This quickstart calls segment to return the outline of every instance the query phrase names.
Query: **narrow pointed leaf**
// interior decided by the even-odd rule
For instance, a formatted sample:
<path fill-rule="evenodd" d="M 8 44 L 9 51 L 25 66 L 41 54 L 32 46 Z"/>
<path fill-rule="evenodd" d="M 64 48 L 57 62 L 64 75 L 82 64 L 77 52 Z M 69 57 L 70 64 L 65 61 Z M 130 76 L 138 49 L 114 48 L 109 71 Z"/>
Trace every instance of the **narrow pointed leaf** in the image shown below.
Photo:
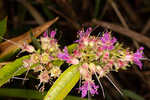
<path fill-rule="evenodd" d="M 70 45 L 66 48 L 68 48 L 68 52 L 71 53 L 75 50 L 73 49 L 77 49 L 75 48 L 79 45 L 75 43 Z"/>
<path fill-rule="evenodd" d="M 28 59 L 30 57 L 28 56 L 24 56 L 22 57 L 17 59 L 13 62 L 5 65 L 5 66 L 0 69 L 0 87 L 4 84 L 9 81 L 9 79 L 13 77 L 14 75 L 15 77 L 15 75 L 19 69 L 21 66 L 22 68 L 23 61 L 24 59 Z"/>
<path fill-rule="evenodd" d="M 9 58 L 6 59 L 6 56 L 11 55 L 11 57 L 13 52 L 13 55 L 15 51 L 16 52 L 20 47 L 18 45 L 24 45 L 22 44 L 25 42 L 29 43 L 31 42 L 31 38 L 30 33 L 32 31 L 29 31 L 20 36 L 10 39 L 10 41 L 16 42 L 15 43 L 15 44 L 10 43 L 11 42 L 6 41 L 2 43 L 0 43 L 0 52 L 1 50 L 0 56 L 0 60 L 1 62 L 6 60 L 9 59 Z M 40 26 L 33 29 L 32 30 L 33 36 L 36 37 L 37 37 L 46 30 L 54 23 L 58 20 L 58 17 L 56 17 L 56 18 Z M 2 59 L 5 58 L 4 60 Z M 17 46 L 16 44 L 17 44 L 18 44 Z"/>
<path fill-rule="evenodd" d="M 37 91 L 37 90 L 23 89 L 8 88 L 0 88 L 0 97 L 10 97 L 21 98 L 34 99 L 43 100 L 43 99 L 47 92 L 46 91 L 42 92 Z M 68 96 L 63 100 L 89 100 L 85 98 L 82 98 L 74 96 Z"/>
<path fill-rule="evenodd" d="M 44 100 L 63 100 L 68 94 L 78 81 L 80 78 L 80 74 L 78 69 L 79 65 L 73 65 L 71 66 L 67 69 L 67 70 L 63 72 L 59 78 L 58 78 L 50 89 L 47 94 L 44 98 Z"/>
<path fill-rule="evenodd" d="M 1 21 L 0 22 L 0 36 L 3 37 L 6 32 L 7 28 L 7 17 L 6 17 Z M 2 39 L 0 37 L 0 43 Z"/>
<path fill-rule="evenodd" d="M 123 90 L 124 95 L 134 100 L 145 100 L 143 97 L 129 90 Z"/>

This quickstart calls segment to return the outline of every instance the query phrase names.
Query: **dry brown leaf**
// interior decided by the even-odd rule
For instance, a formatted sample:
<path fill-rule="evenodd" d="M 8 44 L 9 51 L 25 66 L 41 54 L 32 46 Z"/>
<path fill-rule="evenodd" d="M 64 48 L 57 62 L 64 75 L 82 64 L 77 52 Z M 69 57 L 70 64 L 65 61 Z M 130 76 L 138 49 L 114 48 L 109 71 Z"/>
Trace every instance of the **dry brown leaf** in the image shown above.
<path fill-rule="evenodd" d="M 9 40 L 12 41 L 20 45 L 23 45 L 24 42 L 30 43 L 31 42 L 30 33 L 32 31 L 33 35 L 33 36 L 37 37 L 47 29 L 54 23 L 58 20 L 58 17 L 56 17 L 56 18 L 40 26 L 33 29 L 30 31 L 27 32 L 22 35 L 19 36 L 11 39 Z M 12 52 L 14 52 L 20 47 L 16 45 L 9 42 L 9 41 L 6 41 L 0 44 L 0 49 L 1 53 L 0 54 L 0 58 L 2 58 L 6 56 L 8 54 Z"/>

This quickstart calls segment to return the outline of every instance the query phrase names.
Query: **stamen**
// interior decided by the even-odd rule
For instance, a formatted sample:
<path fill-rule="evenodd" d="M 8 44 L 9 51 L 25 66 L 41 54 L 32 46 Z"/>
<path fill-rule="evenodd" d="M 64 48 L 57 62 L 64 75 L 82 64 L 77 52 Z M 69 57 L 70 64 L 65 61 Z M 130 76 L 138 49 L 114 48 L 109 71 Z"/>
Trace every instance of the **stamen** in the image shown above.
<path fill-rule="evenodd" d="M 30 79 L 26 79 L 17 77 L 12 77 L 12 79 L 24 80 L 28 80 Z"/>
<path fill-rule="evenodd" d="M 37 87 L 37 91 L 39 88 L 42 84 L 42 82 L 40 82 Z"/>
<path fill-rule="evenodd" d="M 91 100 L 90 91 L 89 81 L 88 83 L 88 100 Z"/>
<path fill-rule="evenodd" d="M 24 79 L 22 83 L 24 86 L 24 83 L 26 79 L 28 72 L 29 74 L 29 69 L 28 69 L 25 75 Z"/>
<path fill-rule="evenodd" d="M 116 86 L 112 80 L 106 75 L 106 77 L 116 89 L 123 97 L 123 94 L 120 89 Z"/>
<path fill-rule="evenodd" d="M 1 36 L 0 37 L 0 38 L 12 44 L 19 46 L 20 48 L 24 47 L 20 45 L 21 44 L 16 43 L 13 41 L 6 39 Z"/>
<path fill-rule="evenodd" d="M 139 60 L 143 60 L 150 61 L 150 59 L 146 58 L 142 58 Z"/>
<path fill-rule="evenodd" d="M 79 86 L 80 88 L 81 85 L 81 77 L 80 75 Z"/>
<path fill-rule="evenodd" d="M 99 76 L 95 73 L 97 72 L 94 72 L 95 75 L 101 88 L 104 99 L 105 99 L 105 94 L 103 86 L 101 82 L 98 77 Z"/>

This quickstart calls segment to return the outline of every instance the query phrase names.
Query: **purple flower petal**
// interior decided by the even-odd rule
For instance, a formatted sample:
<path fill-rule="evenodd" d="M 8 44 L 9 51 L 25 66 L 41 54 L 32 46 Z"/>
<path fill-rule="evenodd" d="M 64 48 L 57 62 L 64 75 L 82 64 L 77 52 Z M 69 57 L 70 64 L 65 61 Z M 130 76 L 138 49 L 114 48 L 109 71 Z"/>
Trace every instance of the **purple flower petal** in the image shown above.
<path fill-rule="evenodd" d="M 97 94 L 98 94 L 97 90 L 99 87 L 100 86 L 96 86 L 94 82 L 89 81 L 85 81 L 84 84 L 78 89 L 81 91 L 82 97 L 81 95 L 82 98 L 86 96 L 88 92 L 89 90 L 92 95 Z"/>
<path fill-rule="evenodd" d="M 50 37 L 53 38 L 55 37 L 56 33 L 55 29 L 54 31 L 53 29 L 50 33 Z"/>
<path fill-rule="evenodd" d="M 140 69 L 142 69 L 142 64 L 140 60 L 142 57 L 143 59 L 143 52 L 144 48 L 142 47 L 140 47 L 136 52 L 135 54 L 134 52 L 133 59 L 134 63 L 139 66 Z"/>
<path fill-rule="evenodd" d="M 112 50 L 114 48 L 114 44 L 118 41 L 117 40 L 114 36 L 113 39 L 110 34 L 108 32 L 104 33 L 104 35 L 105 36 L 101 37 L 102 46 L 103 50 Z"/>
<path fill-rule="evenodd" d="M 68 53 L 68 50 L 66 46 L 65 46 L 63 50 L 66 55 L 70 55 Z"/>
<path fill-rule="evenodd" d="M 58 58 L 63 59 L 61 60 L 66 60 L 67 61 L 71 59 L 71 57 L 70 57 L 66 46 L 63 50 L 64 52 L 65 53 L 60 53 L 58 54 Z"/>
<path fill-rule="evenodd" d="M 85 35 L 88 36 L 89 36 L 92 31 L 92 28 L 90 27 L 86 30 Z"/>
<path fill-rule="evenodd" d="M 60 53 L 59 55 L 58 53 L 58 58 L 64 60 L 69 60 L 70 59 L 69 55 L 67 55 L 64 53 Z"/>
<path fill-rule="evenodd" d="M 47 32 L 44 32 L 43 37 L 47 37 L 48 36 Z"/>

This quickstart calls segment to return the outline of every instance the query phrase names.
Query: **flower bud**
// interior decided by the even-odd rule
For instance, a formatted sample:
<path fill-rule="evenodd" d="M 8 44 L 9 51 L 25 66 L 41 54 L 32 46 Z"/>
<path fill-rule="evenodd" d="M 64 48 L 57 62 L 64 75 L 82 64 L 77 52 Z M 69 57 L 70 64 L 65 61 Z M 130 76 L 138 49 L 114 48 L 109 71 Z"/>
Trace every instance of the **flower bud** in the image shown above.
<path fill-rule="evenodd" d="M 102 77 L 105 76 L 105 72 L 104 71 L 100 66 L 96 66 L 97 72 L 101 78 Z"/>
<path fill-rule="evenodd" d="M 61 73 L 61 71 L 59 67 L 53 67 L 50 71 L 52 77 L 58 77 Z"/>
<path fill-rule="evenodd" d="M 40 58 L 40 62 L 44 64 L 48 63 L 49 61 L 49 54 L 45 53 L 43 53 Z"/>
<path fill-rule="evenodd" d="M 40 60 L 40 55 L 35 53 L 31 55 L 31 58 L 30 58 L 33 63 L 38 63 Z"/>
<path fill-rule="evenodd" d="M 45 50 L 49 48 L 50 46 L 50 41 L 48 37 L 41 37 L 41 46 L 43 50 Z"/>
<path fill-rule="evenodd" d="M 96 67 L 94 63 L 90 63 L 89 66 L 90 71 L 93 73 L 95 72 L 96 68 Z"/>
<path fill-rule="evenodd" d="M 41 72 L 41 74 L 37 77 L 39 78 L 41 83 L 43 82 L 47 83 L 50 78 L 47 71 L 43 71 L 45 72 Z"/>

